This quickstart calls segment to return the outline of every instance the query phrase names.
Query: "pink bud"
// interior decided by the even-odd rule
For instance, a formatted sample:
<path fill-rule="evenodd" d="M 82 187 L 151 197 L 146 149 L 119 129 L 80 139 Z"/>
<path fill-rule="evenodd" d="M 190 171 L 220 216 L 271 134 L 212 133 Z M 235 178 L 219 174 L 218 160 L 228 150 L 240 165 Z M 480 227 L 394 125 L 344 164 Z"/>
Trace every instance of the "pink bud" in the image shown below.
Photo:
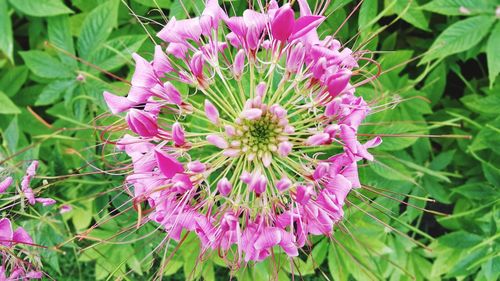
<path fill-rule="evenodd" d="M 206 138 L 207 141 L 212 144 L 216 146 L 221 149 L 225 149 L 228 148 L 228 144 L 226 140 L 220 136 L 218 135 L 208 135 Z"/>
<path fill-rule="evenodd" d="M 236 78 L 236 79 L 240 79 L 243 72 L 245 61 L 245 59 L 246 55 L 244 50 L 242 49 L 240 49 L 237 53 L 234 59 L 233 66 L 233 72 Z"/>
<path fill-rule="evenodd" d="M 72 208 L 70 205 L 63 205 L 60 207 L 60 211 L 58 211 L 62 214 L 69 212 L 73 209 Z"/>
<path fill-rule="evenodd" d="M 327 143 L 330 139 L 330 135 L 326 133 L 317 133 L 317 134 L 310 136 L 306 141 L 306 145 L 311 146 L 321 145 Z"/>
<path fill-rule="evenodd" d="M 267 88 L 267 84 L 264 82 L 260 82 L 256 87 L 256 92 L 257 96 L 263 97 Z"/>
<path fill-rule="evenodd" d="M 305 53 L 305 49 L 302 43 L 300 42 L 294 46 L 289 53 L 287 59 L 286 63 L 286 67 L 289 72 L 294 73 L 296 72 L 302 67 L 304 59 Z"/>
<path fill-rule="evenodd" d="M 291 180 L 286 177 L 281 178 L 276 184 L 276 188 L 281 192 L 287 189 L 291 186 L 292 183 Z"/>
<path fill-rule="evenodd" d="M 224 126 L 225 130 L 225 133 L 229 136 L 234 136 L 236 133 L 236 131 L 234 127 L 230 125 L 226 125 Z"/>
<path fill-rule="evenodd" d="M 329 164 L 325 162 L 322 162 L 318 164 L 314 172 L 313 177 L 316 180 L 318 180 L 322 178 L 328 173 L 330 165 Z"/>
<path fill-rule="evenodd" d="M 125 111 L 129 109 L 135 105 L 135 102 L 129 100 L 125 97 L 119 96 L 117 96 L 106 91 L 103 94 L 104 99 L 108 107 L 114 115 L 115 114 Z"/>
<path fill-rule="evenodd" d="M 13 180 L 13 178 L 9 176 L 10 177 L 5 178 L 0 184 L 0 194 L 4 193 L 7 189 L 12 184 Z"/>
<path fill-rule="evenodd" d="M 351 77 L 352 73 L 349 69 L 343 69 L 331 75 L 327 78 L 328 91 L 330 95 L 330 96 L 335 97 L 341 93 L 346 87 Z"/>
<path fill-rule="evenodd" d="M 23 186 L 22 190 L 30 205 L 34 205 L 36 202 L 35 197 L 33 191 L 30 187 L 27 187 L 23 185 L 23 182 L 28 181 L 28 185 L 29 183 L 29 176 L 25 176 L 22 181 L 21 185 Z"/>
<path fill-rule="evenodd" d="M 270 152 L 265 152 L 263 156 L 262 157 L 262 162 L 265 167 L 269 167 L 272 161 L 272 156 Z"/>
<path fill-rule="evenodd" d="M 164 52 L 163 51 L 161 46 L 156 44 L 155 49 L 153 61 L 153 68 L 155 72 L 158 77 L 163 77 L 167 73 L 172 71 L 173 69 L 168 58 Z"/>
<path fill-rule="evenodd" d="M 284 157 L 288 155 L 291 151 L 293 146 L 290 142 L 287 141 L 279 143 L 278 148 L 278 153 L 279 155 Z"/>
<path fill-rule="evenodd" d="M 134 132 L 141 136 L 146 137 L 155 137 L 158 133 L 158 128 L 155 116 L 148 112 L 140 110 L 134 109 L 130 109 L 126 117 L 126 120 L 130 129 Z"/>
<path fill-rule="evenodd" d="M 252 179 L 252 175 L 248 172 L 247 171 L 243 171 L 241 175 L 240 176 L 240 180 L 247 184 L 249 184 L 250 183 Z"/>
<path fill-rule="evenodd" d="M 201 173 L 205 171 L 206 169 L 206 165 L 197 160 L 196 161 L 190 162 L 187 165 L 187 167 L 191 172 L 196 173 Z"/>
<path fill-rule="evenodd" d="M 28 167 L 26 171 L 26 174 L 31 177 L 34 177 L 36 174 L 36 170 L 38 169 L 39 163 L 37 160 L 35 160 L 31 162 L 31 163 Z"/>
<path fill-rule="evenodd" d="M 257 108 L 250 108 L 252 109 L 247 109 L 243 111 L 242 110 L 241 117 L 248 120 L 253 120 L 258 119 L 260 118 L 262 114 L 262 110 Z"/>
<path fill-rule="evenodd" d="M 271 23 L 271 32 L 273 37 L 277 40 L 284 42 L 288 39 L 291 34 L 294 27 L 294 12 L 291 8 L 289 4 L 286 4 L 279 8 L 276 12 L 275 16 Z"/>
<path fill-rule="evenodd" d="M 183 146 L 185 143 L 185 135 L 184 130 L 181 124 L 177 122 L 175 122 L 172 126 L 172 137 L 175 145 L 178 146 Z"/>
<path fill-rule="evenodd" d="M 164 85 L 165 93 L 170 101 L 175 104 L 177 105 L 181 105 L 182 103 L 182 98 L 180 93 L 177 89 L 172 83 L 168 82 L 167 81 Z"/>
<path fill-rule="evenodd" d="M 249 189 L 254 191 L 257 195 L 259 195 L 265 191 L 267 183 L 267 178 L 259 172 L 254 172 L 254 175 L 253 173 L 251 181 L 249 184 Z"/>
<path fill-rule="evenodd" d="M 224 196 L 226 196 L 230 193 L 232 189 L 232 185 L 228 180 L 226 177 L 223 177 L 217 184 L 217 188 L 220 194 Z"/>
<path fill-rule="evenodd" d="M 204 108 L 206 116 L 213 124 L 218 125 L 219 121 L 219 113 L 217 109 L 210 101 L 206 99 L 205 101 Z"/>
<path fill-rule="evenodd" d="M 54 199 L 50 198 L 36 198 L 36 202 L 42 203 L 43 206 L 49 206 L 54 204 L 57 202 Z"/>
<path fill-rule="evenodd" d="M 205 60 L 202 52 L 201 51 L 197 51 L 192 57 L 189 63 L 190 68 L 191 72 L 194 76 L 199 78 L 202 77 L 203 77 L 203 69 Z"/>

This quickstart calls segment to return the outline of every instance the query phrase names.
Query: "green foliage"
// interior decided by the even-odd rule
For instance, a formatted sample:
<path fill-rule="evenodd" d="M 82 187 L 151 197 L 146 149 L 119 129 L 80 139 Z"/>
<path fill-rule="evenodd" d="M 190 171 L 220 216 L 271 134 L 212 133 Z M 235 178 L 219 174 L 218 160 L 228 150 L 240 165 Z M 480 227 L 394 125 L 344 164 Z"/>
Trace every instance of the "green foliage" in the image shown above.
<path fill-rule="evenodd" d="M 290 280 L 292 274 L 305 280 L 378 280 L 440 280 L 444 279 L 497 280 L 500 276 L 499 238 L 500 134 L 500 86 L 497 79 L 500 72 L 500 23 L 495 14 L 496 0 L 365 1 L 357 12 L 343 25 L 357 1 L 333 1 L 327 10 L 328 18 L 320 30 L 322 34 L 334 34 L 344 43 L 360 32 L 347 46 L 386 52 L 373 54 L 383 73 L 376 81 L 359 88 L 357 92 L 368 100 L 378 99 L 377 106 L 358 132 L 368 139 L 373 135 L 383 135 L 384 143 L 374 152 L 376 161 L 360 166 L 361 181 L 367 188 L 353 191 L 348 199 L 353 203 L 346 212 L 346 220 L 339 225 L 332 238 L 313 238 L 314 250 L 307 249 L 291 264 L 283 252 L 275 251 L 278 267 L 270 261 L 251 265 L 234 275 L 237 280 Z M 63 204 L 71 205 L 74 210 L 61 215 L 55 207 L 20 210 L 21 221 L 34 236 L 37 244 L 62 251 L 43 251 L 44 268 L 56 280 L 104 280 L 109 279 L 150 280 L 159 272 L 167 280 L 199 279 L 208 280 L 226 280 L 231 272 L 216 252 L 200 263 L 199 241 L 189 234 L 173 258 L 168 258 L 178 244 L 174 241 L 157 249 L 165 235 L 152 225 L 122 234 L 137 218 L 137 211 L 126 209 L 128 197 L 110 188 L 123 184 L 119 178 L 95 173 L 96 169 L 108 169 L 100 159 L 103 148 L 93 123 L 105 110 L 101 94 L 103 90 L 125 93 L 128 86 L 112 77 L 106 71 L 127 79 L 131 74 L 131 54 L 135 51 L 150 57 L 153 46 L 143 28 L 120 1 L 0 0 L 0 161 L 2 165 L 19 173 L 17 163 L 37 158 L 42 162 L 44 175 L 78 175 L 50 181 L 45 192 Z M 156 11 L 158 3 L 168 17 L 184 18 L 186 10 L 193 14 L 204 6 L 201 1 L 145 0 L 126 1 L 135 13 L 163 24 L 164 18 Z M 86 234 L 86 229 L 108 218 L 115 207 L 125 214 Z M 247 6 L 247 1 L 230 1 L 236 11 L 241 12 Z M 378 67 L 360 62 L 368 73 L 375 73 Z M 144 27 L 153 34 L 159 27 L 149 24 Z M 442 212 L 448 215 L 422 212 L 421 208 Z"/>

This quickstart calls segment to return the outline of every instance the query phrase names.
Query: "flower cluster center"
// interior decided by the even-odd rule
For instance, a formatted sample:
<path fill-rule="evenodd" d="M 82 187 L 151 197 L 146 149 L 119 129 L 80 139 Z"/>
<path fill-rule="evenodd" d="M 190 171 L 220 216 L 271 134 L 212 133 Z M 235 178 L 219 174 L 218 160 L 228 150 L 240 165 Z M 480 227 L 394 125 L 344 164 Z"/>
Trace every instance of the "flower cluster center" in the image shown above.
<path fill-rule="evenodd" d="M 265 114 L 265 115 L 256 120 L 244 120 L 238 131 L 242 135 L 235 138 L 241 142 L 243 152 L 252 153 L 258 153 L 260 157 L 265 152 L 269 151 L 273 152 L 276 151 L 280 140 L 284 140 L 287 136 L 282 136 L 283 127 L 279 125 L 279 120 L 270 114 Z"/>

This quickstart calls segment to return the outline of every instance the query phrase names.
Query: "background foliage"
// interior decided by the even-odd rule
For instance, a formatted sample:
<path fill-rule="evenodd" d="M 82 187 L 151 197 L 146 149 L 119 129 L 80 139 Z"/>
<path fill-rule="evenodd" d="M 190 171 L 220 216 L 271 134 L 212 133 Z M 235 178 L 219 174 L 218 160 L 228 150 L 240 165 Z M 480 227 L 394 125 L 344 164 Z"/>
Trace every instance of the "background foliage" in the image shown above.
<path fill-rule="evenodd" d="M 344 226 L 348 231 L 336 231 L 333 240 L 314 238 L 314 250 L 303 254 L 291 268 L 288 262 L 280 264 L 279 280 L 289 280 L 292 269 L 297 278 L 312 280 L 428 279 L 432 280 L 451 279 L 497 280 L 500 274 L 499 237 L 497 226 L 499 220 L 500 150 L 500 84 L 497 78 L 500 71 L 500 3 L 495 0 L 365 0 L 359 9 L 335 35 L 350 47 L 382 51 L 373 54 L 384 72 L 374 84 L 359 89 L 359 93 L 367 97 L 379 95 L 394 106 L 372 115 L 361 133 L 387 134 L 382 145 L 376 152 L 376 161 L 361 169 L 362 182 L 375 189 L 353 193 L 350 199 L 356 205 L 349 208 Z M 149 279 L 160 267 L 163 251 L 150 255 L 161 240 L 161 234 L 132 243 L 109 243 L 121 239 L 119 232 L 137 216 L 122 205 L 128 198 L 112 187 L 121 185 L 121 179 L 97 172 L 109 168 L 100 159 L 103 150 L 96 122 L 105 111 L 101 95 L 103 89 L 125 94 L 128 86 L 115 77 L 129 78 L 132 51 L 151 56 L 152 45 L 143 28 L 153 33 L 161 27 L 154 22 L 164 22 L 153 0 L 66 0 L 0 0 L 0 166 L 21 173 L 29 159 L 39 159 L 43 162 L 41 175 L 72 175 L 67 177 L 48 178 L 40 189 L 59 201 L 51 208 L 27 207 L 16 209 L 18 222 L 34 235 L 35 242 L 55 250 L 41 251 L 46 271 L 57 280 Z M 202 264 L 197 261 L 198 246 L 195 237 L 189 237 L 168 264 L 163 274 L 167 280 L 198 279 L 229 279 L 229 272 L 216 254 Z M 334 33 L 359 2 L 350 0 L 333 0 L 327 12 L 329 16 L 321 31 L 325 34 Z M 185 18 L 185 10 L 194 13 L 202 9 L 202 1 L 156 0 L 168 17 Z M 240 280 L 268 279 L 275 275 L 272 264 L 266 262 L 241 271 L 236 277 Z M 125 214 L 89 233 L 87 239 L 79 239 L 80 235 L 95 222 L 113 213 L 117 208 Z M 155 230 L 151 228 L 127 233 L 126 242 Z M 72 205 L 73 211 L 61 215 L 56 207 L 65 204 Z M 247 1 L 231 1 L 237 11 L 247 8 Z M 420 211 L 423 207 L 448 214 L 444 216 Z M 389 190 L 391 198 L 377 194 L 374 190 Z M 416 135 L 429 135 L 442 137 L 413 137 Z M 452 135 L 473 136 L 468 139 Z M 409 200 L 400 194 L 411 194 Z M 144 27 L 136 19 L 143 19 Z"/>

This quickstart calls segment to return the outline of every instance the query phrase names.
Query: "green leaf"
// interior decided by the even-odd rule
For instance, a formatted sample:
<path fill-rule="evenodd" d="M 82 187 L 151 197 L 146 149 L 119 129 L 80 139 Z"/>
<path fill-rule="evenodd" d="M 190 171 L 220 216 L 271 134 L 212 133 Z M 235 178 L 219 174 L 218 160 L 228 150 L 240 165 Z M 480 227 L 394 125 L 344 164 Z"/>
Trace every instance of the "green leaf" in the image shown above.
<path fill-rule="evenodd" d="M 105 70 L 110 70 L 117 69 L 130 60 L 132 53 L 137 51 L 145 41 L 147 37 L 144 35 L 127 35 L 115 38 L 105 43 L 102 48 L 93 55 L 90 61 L 94 64 Z"/>
<path fill-rule="evenodd" d="M 117 25 L 118 6 L 118 2 L 114 0 L 111 0 L 97 7 L 89 13 L 83 22 L 77 44 L 78 53 L 81 58 L 85 59 L 89 59 L 93 52 L 100 49 L 102 44 L 106 41 L 115 25 Z"/>
<path fill-rule="evenodd" d="M 0 37 L 0 49 L 12 62 L 13 58 L 13 37 L 11 19 L 8 10 L 7 0 L 0 0 L 0 34 L 2 34 Z"/>
<path fill-rule="evenodd" d="M 75 68 L 76 68 L 77 64 L 76 59 L 71 57 L 71 55 L 75 55 L 74 45 L 73 40 L 70 29 L 70 23 L 68 14 L 55 17 L 48 18 L 48 36 L 50 43 L 56 47 L 57 49 L 61 49 L 67 52 L 69 54 L 66 54 L 61 51 L 57 51 L 57 53 L 62 62 Z"/>
<path fill-rule="evenodd" d="M 445 15 L 472 15 L 477 14 L 481 12 L 487 11 L 488 7 L 485 0 L 434 0 L 422 6 L 421 8 L 428 11 Z"/>
<path fill-rule="evenodd" d="M 487 60 L 489 76 L 490 83 L 490 87 L 492 87 L 496 77 L 500 72 L 500 22 L 497 22 L 488 40 L 486 48 Z"/>
<path fill-rule="evenodd" d="M 1 103 L 0 110 L 0 114 L 20 114 L 21 112 L 17 106 L 9 99 L 9 97 L 2 92 L 0 92 L 0 105 Z"/>
<path fill-rule="evenodd" d="M 61 0 L 9 0 L 12 6 L 17 10 L 23 13 L 31 16 L 40 17 L 46 17 L 73 13 L 73 11 L 66 6 L 64 4 Z"/>
<path fill-rule="evenodd" d="M 490 16 L 478 16 L 459 21 L 451 25 L 440 34 L 429 49 L 429 53 L 422 58 L 421 63 L 425 63 L 438 58 L 443 58 L 453 54 L 459 53 L 470 49 L 480 42 L 488 33 L 491 26 L 495 20 L 495 18 Z"/>
<path fill-rule="evenodd" d="M 38 76 L 45 78 L 55 78 L 70 77 L 74 74 L 63 64 L 58 60 L 44 52 L 40 51 L 28 51 L 26 52 L 19 52 L 19 53 L 28 67 L 32 72 Z"/>
<path fill-rule="evenodd" d="M 17 94 L 26 81 L 28 77 L 29 71 L 25 66 L 19 66 L 12 68 L 7 68 L 1 73 L 0 78 L 0 91 L 3 91 L 7 96 L 11 97 Z"/>

